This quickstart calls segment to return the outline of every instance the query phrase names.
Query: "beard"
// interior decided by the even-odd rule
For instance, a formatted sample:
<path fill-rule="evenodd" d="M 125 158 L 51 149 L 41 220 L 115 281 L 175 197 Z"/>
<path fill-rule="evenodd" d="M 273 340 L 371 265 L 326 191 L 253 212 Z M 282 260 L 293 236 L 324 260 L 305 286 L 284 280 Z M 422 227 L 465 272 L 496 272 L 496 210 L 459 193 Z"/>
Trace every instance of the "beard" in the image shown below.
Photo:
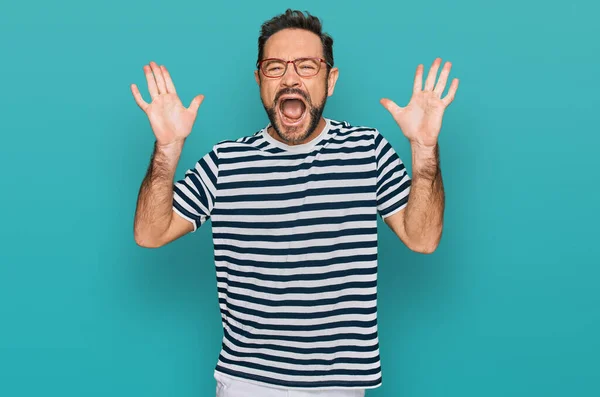
<path fill-rule="evenodd" d="M 271 124 L 273 128 L 282 141 L 288 144 L 293 145 L 299 144 L 303 142 L 314 132 L 318 125 L 323 113 L 327 98 L 326 91 L 320 103 L 313 104 L 310 97 L 302 90 L 295 88 L 285 88 L 277 93 L 272 106 L 267 106 L 262 102 Z M 277 108 L 279 105 L 279 97 L 288 94 L 297 94 L 304 98 L 306 107 L 305 112 L 307 112 L 306 116 L 309 120 L 308 125 L 302 130 L 302 125 L 295 127 L 284 127 L 279 122 Z"/>

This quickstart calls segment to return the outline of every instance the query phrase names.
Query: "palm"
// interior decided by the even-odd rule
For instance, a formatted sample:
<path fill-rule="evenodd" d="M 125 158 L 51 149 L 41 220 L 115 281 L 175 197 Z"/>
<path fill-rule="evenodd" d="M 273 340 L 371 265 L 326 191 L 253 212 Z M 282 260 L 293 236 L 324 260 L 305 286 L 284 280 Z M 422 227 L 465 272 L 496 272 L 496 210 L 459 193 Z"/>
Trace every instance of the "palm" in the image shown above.
<path fill-rule="evenodd" d="M 405 136 L 413 143 L 426 147 L 432 147 L 436 145 L 441 128 L 443 115 L 445 110 L 453 100 L 458 84 L 458 79 L 454 79 L 445 98 L 440 98 L 444 90 L 451 67 L 450 61 L 446 63 L 435 86 L 435 78 L 442 59 L 436 58 L 428 74 L 424 90 L 422 87 L 423 65 L 419 65 L 416 72 L 413 89 L 413 94 L 407 106 L 401 107 L 390 100 L 385 98 L 381 100 L 382 105 L 389 111 Z"/>
<path fill-rule="evenodd" d="M 145 65 L 144 70 L 148 84 L 148 90 L 153 101 L 149 104 L 144 101 L 136 85 L 132 84 L 131 89 L 137 104 L 147 115 L 158 144 L 165 145 L 184 140 L 190 133 L 196 118 L 198 109 L 204 98 L 204 95 L 199 95 L 194 98 L 188 108 L 184 107 L 176 92 L 175 87 L 169 73 L 165 67 L 156 65 L 157 64 L 151 61 L 150 66 Z"/>
<path fill-rule="evenodd" d="M 156 136 L 157 140 L 164 142 L 169 142 L 179 138 L 181 139 L 188 136 L 196 119 L 196 112 L 185 108 L 176 94 L 169 93 L 156 96 L 146 110 L 151 126 Z"/>

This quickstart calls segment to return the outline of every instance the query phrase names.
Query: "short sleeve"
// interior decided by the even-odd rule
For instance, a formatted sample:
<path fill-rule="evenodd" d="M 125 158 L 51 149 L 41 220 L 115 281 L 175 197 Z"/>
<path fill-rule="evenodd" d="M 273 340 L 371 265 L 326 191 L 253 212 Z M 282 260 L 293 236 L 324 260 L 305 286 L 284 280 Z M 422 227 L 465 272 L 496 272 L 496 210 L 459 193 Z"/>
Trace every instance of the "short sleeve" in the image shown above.
<path fill-rule="evenodd" d="M 376 129 L 375 136 L 375 150 L 377 166 L 377 191 L 376 196 L 378 212 L 383 219 L 394 214 L 407 206 L 411 183 L 411 179 L 408 174 L 404 164 L 388 141 Z"/>
<path fill-rule="evenodd" d="M 194 232 L 210 218 L 217 196 L 218 160 L 218 153 L 215 146 L 213 149 L 196 162 L 195 166 L 187 170 L 183 178 L 175 182 L 173 189 L 174 194 L 173 201 L 173 210 L 185 219 L 191 222 L 194 227 Z"/>

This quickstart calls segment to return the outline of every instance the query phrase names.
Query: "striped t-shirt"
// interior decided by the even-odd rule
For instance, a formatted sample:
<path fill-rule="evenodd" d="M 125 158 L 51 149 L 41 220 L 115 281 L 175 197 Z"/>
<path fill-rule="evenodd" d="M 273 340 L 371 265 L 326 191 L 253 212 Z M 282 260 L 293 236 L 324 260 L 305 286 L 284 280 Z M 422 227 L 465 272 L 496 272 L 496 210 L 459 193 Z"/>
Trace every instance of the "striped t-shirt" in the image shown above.
<path fill-rule="evenodd" d="M 326 126 L 316 138 L 305 144 L 289 146 L 274 139 L 267 131 L 268 126 L 248 136 L 219 142 L 175 183 L 173 208 L 178 214 L 193 223 L 195 230 L 211 218 L 218 294 L 223 330 L 222 346 L 215 371 L 238 379 L 273 387 L 320 389 L 341 388 L 376 388 L 382 383 L 377 322 L 377 214 L 384 218 L 406 207 L 411 181 L 403 163 L 387 140 L 374 128 L 354 126 L 326 118 Z"/>

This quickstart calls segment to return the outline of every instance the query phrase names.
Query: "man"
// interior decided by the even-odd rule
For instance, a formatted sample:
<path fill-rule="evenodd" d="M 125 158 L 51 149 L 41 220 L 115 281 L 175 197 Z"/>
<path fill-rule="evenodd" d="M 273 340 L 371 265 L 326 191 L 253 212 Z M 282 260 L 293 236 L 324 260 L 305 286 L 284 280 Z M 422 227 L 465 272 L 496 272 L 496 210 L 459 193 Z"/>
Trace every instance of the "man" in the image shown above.
<path fill-rule="evenodd" d="M 377 213 L 411 250 L 429 254 L 437 248 L 442 232 L 444 197 L 437 142 L 445 108 L 452 102 L 459 83 L 454 79 L 446 96 L 442 98 L 451 66 L 448 61 L 435 82 L 441 59 L 435 59 L 423 86 L 423 64 L 416 68 L 412 98 L 403 109 L 387 98 L 381 100 L 411 143 L 413 178 L 409 177 L 402 161 L 378 129 L 356 126 L 322 117 L 327 97 L 333 94 L 339 71 L 334 65 L 331 37 L 322 32 L 319 19 L 290 9 L 262 25 L 255 77 L 270 124 L 252 134 L 218 143 L 174 184 L 174 175 L 179 158 L 204 96 L 195 97 L 188 108 L 183 106 L 167 69 L 152 62 L 144 67 L 152 103 L 145 103 L 135 85 L 131 86 L 136 102 L 148 116 L 156 139 L 152 161 L 140 189 L 134 225 L 136 243 L 144 247 L 160 247 L 198 228 L 210 218 L 212 222 L 219 304 L 224 332 L 222 348 L 215 370 L 218 396 L 362 396 L 367 389 L 382 385 L 376 315 L 377 249 Z"/>

